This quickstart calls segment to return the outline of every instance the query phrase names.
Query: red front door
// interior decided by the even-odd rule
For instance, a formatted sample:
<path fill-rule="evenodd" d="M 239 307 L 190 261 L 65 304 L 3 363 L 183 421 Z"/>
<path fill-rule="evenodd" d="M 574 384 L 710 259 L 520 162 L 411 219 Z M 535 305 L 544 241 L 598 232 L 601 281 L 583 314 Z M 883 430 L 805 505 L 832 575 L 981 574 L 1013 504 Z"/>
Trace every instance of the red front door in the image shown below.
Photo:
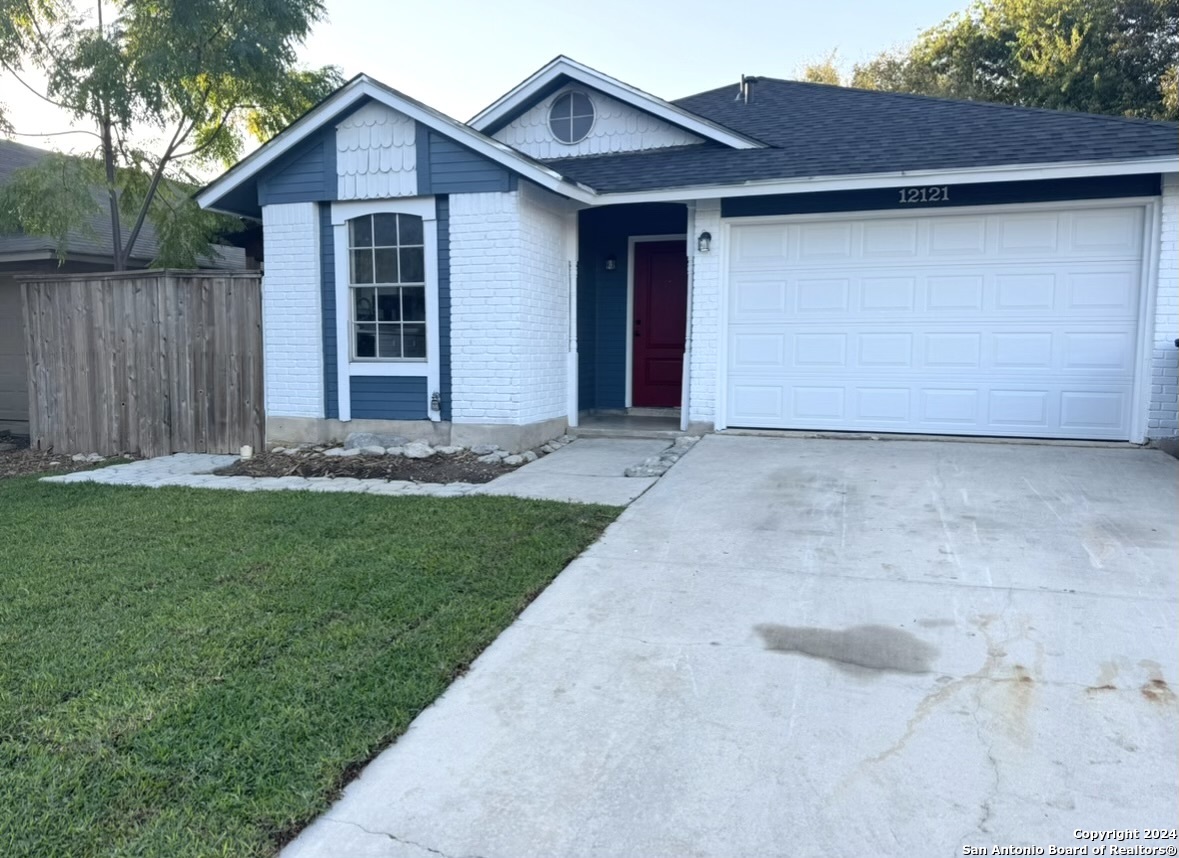
<path fill-rule="evenodd" d="M 636 242 L 634 248 L 633 328 L 632 332 L 633 354 L 632 405 L 642 407 L 677 407 L 681 406 L 683 358 L 685 347 L 687 301 L 687 265 L 685 240 Z"/>

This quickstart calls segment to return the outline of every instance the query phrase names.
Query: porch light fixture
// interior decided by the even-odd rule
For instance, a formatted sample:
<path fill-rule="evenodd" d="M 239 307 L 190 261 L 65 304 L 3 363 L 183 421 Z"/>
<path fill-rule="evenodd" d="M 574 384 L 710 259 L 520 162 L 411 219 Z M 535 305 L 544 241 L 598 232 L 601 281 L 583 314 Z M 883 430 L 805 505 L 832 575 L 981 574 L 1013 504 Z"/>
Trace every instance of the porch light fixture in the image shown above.
<path fill-rule="evenodd" d="M 615 256 L 611 255 L 606 258 L 605 263 L 605 269 L 611 271 L 616 270 L 617 266 L 617 261 Z"/>
<path fill-rule="evenodd" d="M 697 245 L 699 253 L 708 253 L 710 250 L 712 235 L 706 231 L 701 233 L 698 239 Z"/>

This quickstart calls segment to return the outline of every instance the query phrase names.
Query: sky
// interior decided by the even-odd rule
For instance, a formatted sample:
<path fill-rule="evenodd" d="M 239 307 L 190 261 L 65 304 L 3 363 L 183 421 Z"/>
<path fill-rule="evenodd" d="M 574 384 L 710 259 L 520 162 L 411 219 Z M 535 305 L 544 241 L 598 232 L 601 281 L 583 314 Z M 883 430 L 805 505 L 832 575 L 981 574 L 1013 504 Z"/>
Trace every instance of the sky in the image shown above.
<path fill-rule="evenodd" d="M 365 73 L 462 121 L 471 117 L 557 55 L 562 54 L 667 100 L 737 82 L 741 74 L 797 78 L 803 67 L 838 49 L 837 62 L 847 70 L 883 50 L 908 44 L 918 33 L 966 6 L 968 0 L 672 0 L 480 0 L 327 0 L 328 19 L 316 26 L 301 53 L 306 65 L 339 65 L 346 77 Z M 70 120 L 23 89 L 9 77 L 0 76 L 0 98 L 18 131 L 37 134 L 70 130 Z M 90 146 L 89 137 L 69 134 L 51 137 L 23 136 L 15 138 L 32 145 L 78 152 Z"/>

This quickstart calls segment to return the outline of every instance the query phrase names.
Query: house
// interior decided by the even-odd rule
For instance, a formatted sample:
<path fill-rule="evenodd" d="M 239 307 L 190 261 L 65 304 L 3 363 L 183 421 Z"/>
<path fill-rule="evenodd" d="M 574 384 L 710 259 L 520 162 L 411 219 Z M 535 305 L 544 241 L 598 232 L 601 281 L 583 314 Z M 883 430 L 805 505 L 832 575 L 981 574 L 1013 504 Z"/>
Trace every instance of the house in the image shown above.
<path fill-rule="evenodd" d="M 682 428 L 706 431 L 740 427 L 1144 441 L 1176 434 L 1176 328 L 1179 324 L 1179 137 L 1175 124 L 956 101 L 753 77 L 670 103 L 560 56 L 464 124 L 364 75 L 356 77 L 197 195 L 202 206 L 263 221 L 267 255 L 263 296 L 268 435 L 277 440 L 319 440 L 366 428 L 522 449 L 605 409 L 677 409 Z"/>
<path fill-rule="evenodd" d="M 111 229 L 109 215 L 104 211 L 89 218 L 88 228 L 72 231 L 68 238 L 64 261 L 59 261 L 56 241 L 49 237 L 19 234 L 0 235 L 0 430 L 24 435 L 29 429 L 28 371 L 21 292 L 19 281 L 21 274 L 81 273 L 112 270 Z M 0 186 L 16 171 L 34 164 L 50 152 L 0 138 Z M 145 223 L 128 265 L 134 268 L 147 268 L 159 251 L 159 238 L 151 223 Z M 207 267 L 239 270 L 246 265 L 245 254 L 237 248 L 219 247 L 216 256 L 208 260 Z"/>

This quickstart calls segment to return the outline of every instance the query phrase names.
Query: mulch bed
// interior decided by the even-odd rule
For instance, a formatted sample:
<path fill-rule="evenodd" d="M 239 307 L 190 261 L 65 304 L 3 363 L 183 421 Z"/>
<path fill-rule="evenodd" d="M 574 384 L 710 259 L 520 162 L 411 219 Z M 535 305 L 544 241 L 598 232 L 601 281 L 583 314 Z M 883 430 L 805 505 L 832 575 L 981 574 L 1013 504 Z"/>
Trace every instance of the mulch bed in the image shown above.
<path fill-rule="evenodd" d="M 431 483 L 463 482 L 481 484 L 514 470 L 513 466 L 480 463 L 474 454 L 466 453 L 451 455 L 437 454 L 425 459 L 411 459 L 400 456 L 373 456 L 327 457 L 319 455 L 289 455 L 284 453 L 260 452 L 249 458 L 217 470 L 215 474 L 229 476 L 272 477 L 292 476 L 398 480 Z"/>
<path fill-rule="evenodd" d="M 10 435 L 0 435 L 0 479 L 4 479 L 41 474 L 67 473 L 92 469 L 97 464 L 89 462 L 73 462 L 69 453 L 57 453 L 29 448 L 27 438 Z"/>

